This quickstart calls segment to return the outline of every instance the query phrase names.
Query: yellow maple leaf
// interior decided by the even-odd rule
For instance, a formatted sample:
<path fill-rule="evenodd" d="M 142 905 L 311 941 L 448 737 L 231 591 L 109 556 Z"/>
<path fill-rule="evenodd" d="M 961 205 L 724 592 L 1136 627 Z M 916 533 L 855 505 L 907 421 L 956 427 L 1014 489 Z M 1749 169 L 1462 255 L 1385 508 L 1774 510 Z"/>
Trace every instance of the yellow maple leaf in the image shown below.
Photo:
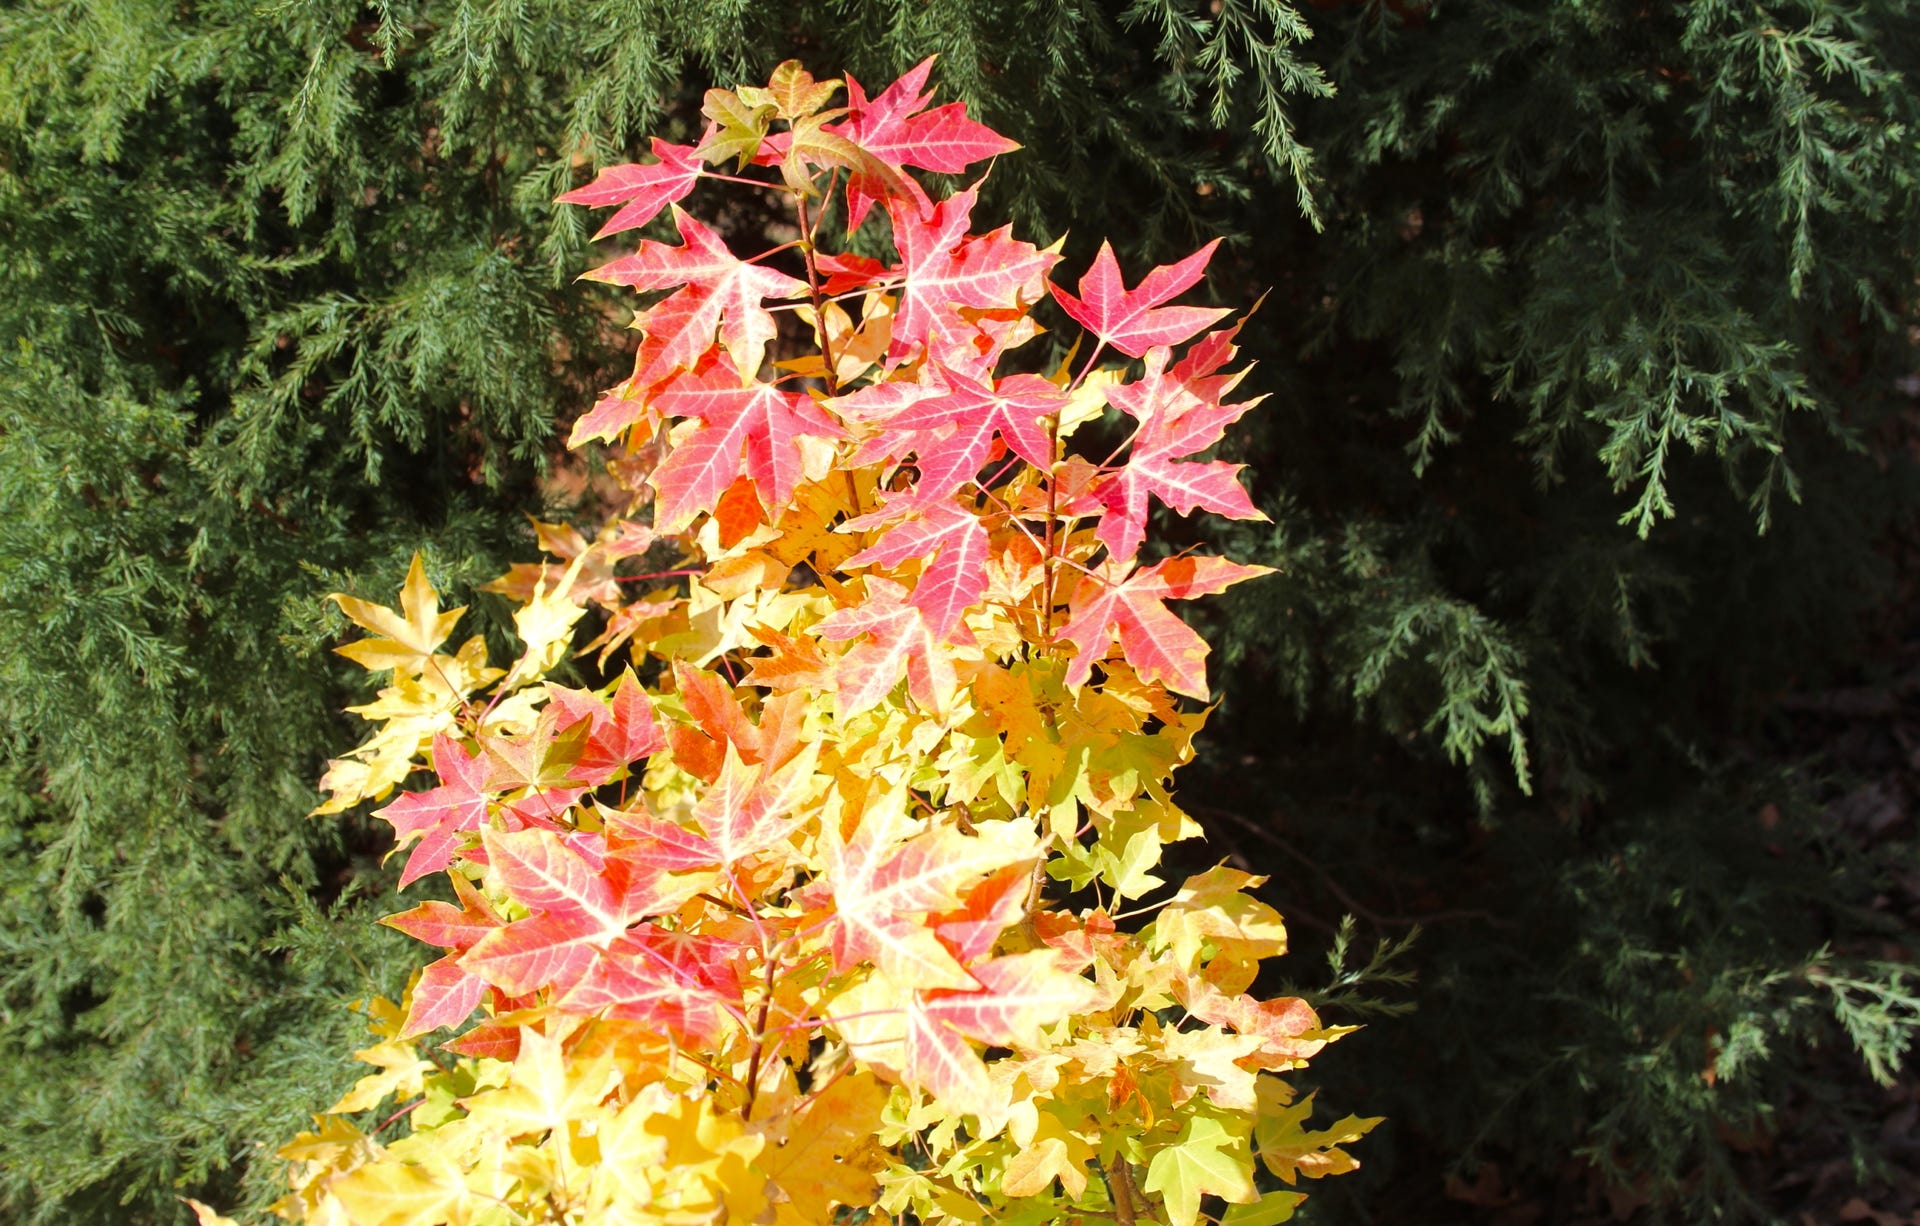
<path fill-rule="evenodd" d="M 563 1054 L 559 1040 L 530 1028 L 521 1028 L 519 1050 L 505 1085 L 458 1100 L 472 1121 L 511 1137 L 564 1129 L 569 1121 L 589 1117 L 620 1077 L 610 1056 L 603 1053 L 588 1061 L 570 1061 Z"/>
<path fill-rule="evenodd" d="M 1077 1199 L 1085 1193 L 1088 1182 L 1087 1164 L 1096 1158 L 1096 1151 L 1087 1139 L 1068 1127 L 1053 1111 L 1038 1111 L 1034 1136 L 1008 1159 L 1002 1176 L 1001 1189 L 1007 1196 L 1024 1197 L 1042 1194 L 1057 1177 L 1068 1195 Z"/>
<path fill-rule="evenodd" d="M 381 1070 L 363 1077 L 326 1112 L 331 1115 L 349 1114 L 373 1108 L 391 1094 L 406 1100 L 423 1092 L 425 1075 L 434 1071 L 436 1066 L 420 1057 L 413 1043 L 393 1039 L 356 1052 L 354 1057 Z"/>
<path fill-rule="evenodd" d="M 394 670 L 421 672 L 439 647 L 451 633 L 465 609 L 461 607 L 440 613 L 437 594 L 426 577 L 421 555 L 414 554 L 400 598 L 401 612 L 341 593 L 329 595 L 351 621 L 377 636 L 337 647 L 334 651 L 373 671 Z"/>
<path fill-rule="evenodd" d="M 1314 1094 L 1308 1094 L 1295 1105 L 1290 1088 L 1278 1078 L 1262 1075 L 1258 1084 L 1259 1111 L 1253 1135 L 1256 1154 L 1268 1169 L 1291 1186 L 1300 1175 L 1316 1179 L 1357 1169 L 1360 1163 L 1340 1147 L 1361 1138 L 1381 1122 L 1381 1117 L 1346 1117 L 1324 1129 L 1309 1132 L 1304 1125 L 1313 1108 Z"/>
<path fill-rule="evenodd" d="M 856 1071 L 833 1081 L 826 1089 L 808 1099 L 805 1108 L 781 1121 L 786 1130 L 759 1157 L 756 1165 L 773 1181 L 776 1221 L 783 1226 L 804 1226 L 832 1220 L 834 1207 L 870 1205 L 878 1185 L 875 1176 L 889 1161 L 873 1139 L 891 1092 L 868 1072 Z"/>

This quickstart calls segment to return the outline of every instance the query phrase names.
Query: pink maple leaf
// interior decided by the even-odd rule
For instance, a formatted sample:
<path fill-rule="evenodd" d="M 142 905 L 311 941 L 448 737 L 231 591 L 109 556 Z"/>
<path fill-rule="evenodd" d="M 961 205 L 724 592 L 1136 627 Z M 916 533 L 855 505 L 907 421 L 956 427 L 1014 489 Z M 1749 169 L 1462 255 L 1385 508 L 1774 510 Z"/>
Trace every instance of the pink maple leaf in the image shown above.
<path fill-rule="evenodd" d="M 976 237 L 969 233 L 971 210 L 977 198 L 977 187 L 970 187 L 943 200 L 924 214 L 894 199 L 888 202 L 896 247 L 902 256 L 900 301 L 892 326 L 888 360 L 898 365 L 919 345 L 935 356 L 967 362 L 977 328 L 966 320 L 961 310 L 1024 308 L 1045 293 L 1045 276 L 1059 256 L 1012 237 L 1010 226 Z"/>
<path fill-rule="evenodd" d="M 402 1037 L 410 1037 L 446 1026 L 458 1026 L 477 1008 L 488 984 L 460 965 L 460 955 L 504 923 L 464 875 L 450 874 L 460 906 L 429 900 L 406 912 L 384 918 L 381 923 L 449 951 L 447 955 L 425 967 L 414 987 L 409 1011 L 402 1029 Z"/>
<path fill-rule="evenodd" d="M 572 1013 L 594 1013 L 656 1024 L 681 1043 L 714 1044 L 728 1019 L 746 1025 L 740 1005 L 741 987 L 730 963 L 744 947 L 735 942 L 701 934 L 672 932 L 654 925 L 641 925 L 614 940 L 583 976 L 554 1001 L 558 1007 Z"/>
<path fill-rule="evenodd" d="M 929 712 L 945 712 L 955 689 L 956 676 L 947 636 L 936 634 L 921 610 L 904 601 L 905 587 L 871 574 L 867 579 L 867 600 L 835 611 L 812 627 L 818 636 L 837 642 L 865 636 L 866 640 L 844 653 L 836 670 L 836 688 L 842 719 L 849 718 L 878 704 L 904 676 L 913 700 Z M 958 631 L 970 640 L 963 626 Z"/>
<path fill-rule="evenodd" d="M 592 183 L 559 196 L 556 202 L 595 207 L 623 205 L 593 236 L 595 240 L 646 224 L 664 208 L 690 193 L 701 171 L 701 162 L 695 147 L 668 143 L 656 137 L 651 139 L 651 149 L 657 161 L 649 164 L 624 164 L 604 168 Z"/>
<path fill-rule="evenodd" d="M 552 832 L 537 829 L 515 832 L 485 830 L 482 835 L 494 879 L 533 914 L 487 935 L 462 957 L 462 965 L 514 996 L 547 987 L 564 992 L 587 974 L 597 956 L 638 920 L 671 910 L 699 889 L 699 882 L 645 869 L 629 860 L 610 858 L 597 867 Z"/>
<path fill-rule="evenodd" d="M 1186 259 L 1151 270 L 1134 290 L 1126 290 L 1111 246 L 1104 241 L 1088 273 L 1080 281 L 1080 297 L 1053 286 L 1049 287 L 1065 312 L 1104 342 L 1133 357 L 1142 357 L 1150 346 L 1178 344 L 1229 313 L 1223 309 L 1159 306 L 1198 282 L 1218 243 L 1217 238 Z"/>
<path fill-rule="evenodd" d="M 945 501 L 975 477 L 989 458 L 996 435 L 1027 462 L 1045 471 L 1052 466 L 1052 442 L 1040 421 L 1058 412 L 1066 398 L 1060 390 L 1040 375 L 1016 374 L 997 381 L 979 381 L 934 363 L 917 384 L 887 383 L 845 399 L 843 410 L 861 414 L 885 427 L 881 434 L 860 449 L 851 462 L 856 464 L 913 454 L 918 473 L 909 502 L 918 507 Z"/>
<path fill-rule="evenodd" d="M 1173 691 L 1204 701 L 1208 695 L 1204 664 L 1209 649 L 1205 641 L 1166 607 L 1164 601 L 1215 594 L 1240 581 L 1271 572 L 1270 567 L 1242 565 L 1216 556 L 1170 558 L 1122 579 L 1118 567 L 1107 568 L 1112 578 L 1082 576 L 1072 596 L 1071 617 L 1060 636 L 1077 650 L 1065 679 L 1069 686 L 1083 685 L 1117 638 L 1125 658 L 1143 680 L 1164 682 Z"/>
<path fill-rule="evenodd" d="M 628 670 L 615 685 L 609 702 L 590 692 L 558 686 L 550 687 L 553 705 L 561 712 L 561 729 L 583 720 L 589 721 L 589 733 L 570 774 L 576 782 L 595 788 L 665 747 L 666 740 L 656 720 L 652 704 L 637 679 Z"/>
<path fill-rule="evenodd" d="M 443 734 L 435 736 L 432 748 L 432 764 L 443 784 L 425 792 L 406 793 L 374 814 L 392 824 L 397 846 L 404 846 L 410 839 L 418 837 L 402 871 L 400 882 L 402 888 L 425 875 L 446 868 L 460 849 L 463 834 L 478 830 L 486 819 L 490 797 L 487 781 L 490 767 L 483 755 L 469 756 L 457 741 Z"/>
<path fill-rule="evenodd" d="M 1264 519 L 1236 478 L 1243 465 L 1219 461 L 1184 462 L 1180 460 L 1220 441 L 1226 427 L 1257 404 L 1258 400 L 1229 405 L 1205 403 L 1182 379 L 1167 372 L 1170 350 L 1159 345 L 1148 350 L 1144 378 L 1108 389 L 1107 401 L 1140 422 L 1126 466 L 1102 483 L 1099 492 L 1107 511 L 1096 532 L 1116 561 L 1132 560 L 1144 538 L 1150 494 L 1185 516 L 1202 508 L 1237 520 Z"/>
<path fill-rule="evenodd" d="M 735 257 L 719 235 L 675 206 L 673 215 L 683 242 L 679 247 L 644 240 L 633 254 L 613 261 L 585 275 L 590 279 L 626 285 L 642 290 L 676 290 L 673 295 L 644 315 L 647 339 L 642 348 L 642 367 L 634 379 L 644 385 L 656 385 L 674 370 L 693 369 L 712 344 L 716 333 L 740 370 L 757 373 L 766 346 L 778 331 L 763 302 L 768 298 L 791 298 L 806 293 L 806 284 L 773 269 Z"/>
<path fill-rule="evenodd" d="M 872 99 L 850 73 L 846 78 L 848 117 L 831 131 L 855 143 L 880 160 L 894 167 L 912 167 L 945 173 L 959 173 L 976 162 L 1020 148 L 1018 144 L 967 116 L 965 102 L 949 103 L 923 112 L 933 93 L 922 91 L 935 58 L 929 56 Z M 885 182 L 856 171 L 848 182 L 848 233 L 857 230 L 872 204 L 889 196 Z"/>
<path fill-rule="evenodd" d="M 713 510 L 723 493 L 743 473 L 751 479 L 762 506 L 775 515 L 788 504 L 802 476 L 803 459 L 798 439 L 803 435 L 824 439 L 839 439 L 844 431 L 803 393 L 784 391 L 769 383 L 744 383 L 735 365 L 723 358 L 702 375 L 682 378 L 657 396 L 657 407 L 670 416 L 697 419 L 701 426 L 677 445 L 651 476 L 658 495 L 654 520 L 656 531 L 671 532 L 685 527 L 696 515 Z"/>
<path fill-rule="evenodd" d="M 896 567 L 916 558 L 924 563 L 907 603 L 920 610 L 932 635 L 945 640 L 961 623 L 964 613 L 977 603 L 986 586 L 989 537 L 979 518 L 949 500 L 926 504 L 916 515 L 892 526 L 874 544 L 846 559 L 842 567 L 873 565 Z M 850 521 L 854 528 L 869 526 L 875 516 Z M 885 518 L 891 511 L 891 506 L 873 514 Z"/>

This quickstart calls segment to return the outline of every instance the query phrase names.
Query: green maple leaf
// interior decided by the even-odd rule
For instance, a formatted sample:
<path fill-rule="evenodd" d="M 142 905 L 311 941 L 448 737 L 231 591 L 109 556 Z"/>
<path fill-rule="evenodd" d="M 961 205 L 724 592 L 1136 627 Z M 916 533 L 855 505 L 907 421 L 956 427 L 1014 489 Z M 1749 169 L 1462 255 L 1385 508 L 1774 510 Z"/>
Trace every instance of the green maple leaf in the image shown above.
<path fill-rule="evenodd" d="M 1220 1218 L 1220 1226 L 1274 1226 L 1291 1220 L 1298 1205 L 1306 1199 L 1305 1194 L 1281 1191 L 1267 1193 L 1256 1202 L 1234 1205 Z"/>
<path fill-rule="evenodd" d="M 720 163 L 731 157 L 737 159 L 737 168 L 744 168 L 758 152 L 776 109 L 771 99 L 752 103 L 743 99 L 740 92 L 712 88 L 706 92 L 701 113 L 714 122 L 715 130 L 698 152 L 709 163 Z"/>
<path fill-rule="evenodd" d="M 1208 1193 L 1236 1203 L 1246 1203 L 1258 1196 L 1252 1180 L 1252 1156 L 1246 1147 L 1244 1135 L 1236 1135 L 1221 1118 L 1203 1112 L 1188 1119 L 1177 1141 L 1155 1153 L 1148 1167 L 1145 1190 L 1161 1194 L 1170 1226 L 1193 1226 L 1199 1215 L 1200 1196 Z"/>

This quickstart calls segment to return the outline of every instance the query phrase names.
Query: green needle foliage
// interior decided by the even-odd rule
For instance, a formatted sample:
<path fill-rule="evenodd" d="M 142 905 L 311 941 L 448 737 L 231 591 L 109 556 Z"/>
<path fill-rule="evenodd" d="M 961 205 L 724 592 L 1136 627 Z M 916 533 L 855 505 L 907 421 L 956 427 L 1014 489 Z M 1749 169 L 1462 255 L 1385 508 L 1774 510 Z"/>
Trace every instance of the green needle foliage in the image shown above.
<path fill-rule="evenodd" d="M 392 593 L 417 547 L 442 591 L 466 592 L 533 548 L 520 513 L 588 518 L 586 474 L 558 459 L 559 423 L 622 375 L 624 309 L 571 279 L 590 264 L 587 215 L 550 202 L 657 131 L 691 138 L 706 85 L 761 77 L 786 56 L 876 83 L 937 52 L 936 82 L 1029 150 L 994 167 L 985 190 L 1031 234 L 1070 219 L 1069 262 L 1111 233 L 1130 275 L 1224 233 L 1211 291 L 1230 304 L 1272 293 L 1243 336 L 1269 400 L 1245 453 L 1270 524 L 1239 532 L 1225 551 L 1285 571 L 1221 603 L 1213 628 L 1232 686 L 1209 731 L 1215 838 L 1266 870 L 1302 944 L 1344 949 L 1329 1008 L 1399 1003 L 1316 1071 L 1390 1117 L 1349 1188 L 1311 1203 L 1362 1220 L 1433 1206 L 1444 1176 L 1492 1158 L 1517 1188 L 1552 1187 L 1572 1163 L 1643 1216 L 1778 1212 L 1744 1145 L 1785 1119 L 1861 1125 L 1865 1095 L 1820 1086 L 1835 1067 L 1891 1076 L 1914 1022 L 1913 981 L 1886 963 L 1906 930 L 1869 904 L 1903 865 L 1911 821 L 1864 852 L 1820 815 L 1827 785 L 1773 704 L 1858 671 L 1863 614 L 1889 594 L 1888 532 L 1912 514 L 1906 426 L 1920 204 L 1915 118 L 1920 26 L 1900 0 L 1315 4 L 1257 0 L 567 0 L 528 4 L 27 0 L 0 11 L 0 891 L 0 1217 L 27 1222 L 188 1221 L 179 1193 L 234 1206 L 276 1184 L 257 1142 L 288 1134 L 352 1080 L 350 997 L 397 990 L 395 947 L 368 920 L 398 907 L 371 822 L 307 819 L 324 754 L 354 740 L 338 709 L 367 695 L 327 652 L 342 628 L 319 592 Z"/>

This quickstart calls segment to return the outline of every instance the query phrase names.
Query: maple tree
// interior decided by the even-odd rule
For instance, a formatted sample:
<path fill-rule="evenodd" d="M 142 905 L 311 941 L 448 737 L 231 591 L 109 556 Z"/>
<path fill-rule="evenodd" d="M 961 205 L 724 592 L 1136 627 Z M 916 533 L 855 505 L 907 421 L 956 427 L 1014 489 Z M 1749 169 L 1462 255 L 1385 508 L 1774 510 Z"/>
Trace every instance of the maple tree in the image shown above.
<path fill-rule="evenodd" d="M 1261 964 L 1287 947 L 1282 918 L 1249 892 L 1261 879 L 1223 866 L 1171 886 L 1156 874 L 1165 845 L 1200 833 L 1168 790 L 1205 716 L 1207 646 L 1165 603 L 1208 595 L 1265 571 L 1214 556 L 1139 559 L 1150 504 L 1260 519 L 1229 463 L 1198 458 L 1254 401 L 1231 402 L 1235 332 L 1218 309 L 1166 305 L 1202 277 L 1212 245 L 1127 287 L 1107 246 L 1072 295 L 1049 279 L 1059 257 L 1000 230 L 972 233 L 972 187 L 935 201 L 909 170 L 960 173 L 1015 146 L 926 90 L 930 61 L 871 98 L 855 80 L 819 81 L 789 61 L 763 86 L 709 91 L 698 145 L 654 141 L 652 163 L 610 168 L 562 201 L 618 209 L 601 233 L 633 230 L 670 211 L 679 244 L 646 241 L 589 276 L 648 292 L 634 373 L 578 421 L 573 443 L 606 442 L 630 502 L 591 541 L 565 527 L 536 525 L 555 562 L 516 568 L 490 587 L 516 601 L 521 656 L 495 668 L 479 636 L 449 649 L 462 610 L 443 610 L 418 557 L 394 611 L 340 594 L 341 612 L 372 634 L 340 650 L 391 681 L 360 713 L 374 730 L 326 773 L 324 812 L 381 800 L 409 881 L 445 872 L 457 902 L 428 901 L 385 921 L 440 951 L 399 1004 L 368 1005 L 379 1042 L 357 1054 L 376 1069 L 280 1153 L 294 1165 L 284 1218 L 397 1226 L 446 1222 L 823 1223 L 856 1208 L 926 1223 L 1095 1219 L 1258 1226 L 1287 1219 L 1301 1194 L 1270 1186 L 1352 1169 L 1345 1146 L 1376 1122 L 1350 1117 L 1319 1131 L 1284 1078 L 1337 1036 L 1304 1001 L 1251 995 Z M 705 180 L 789 197 L 797 237 L 748 259 L 678 206 Z M 1087 331 L 1086 356 L 1043 371 L 1012 369 L 1047 295 Z M 836 207 L 847 231 L 885 216 L 896 262 L 819 250 L 822 220 Z M 585 691 L 554 679 L 591 607 L 606 626 L 592 644 L 611 683 Z M 1133 432 L 1104 460 L 1076 453 L 1072 436 L 1108 410 Z M 392 797 L 418 771 L 435 782 Z"/>

